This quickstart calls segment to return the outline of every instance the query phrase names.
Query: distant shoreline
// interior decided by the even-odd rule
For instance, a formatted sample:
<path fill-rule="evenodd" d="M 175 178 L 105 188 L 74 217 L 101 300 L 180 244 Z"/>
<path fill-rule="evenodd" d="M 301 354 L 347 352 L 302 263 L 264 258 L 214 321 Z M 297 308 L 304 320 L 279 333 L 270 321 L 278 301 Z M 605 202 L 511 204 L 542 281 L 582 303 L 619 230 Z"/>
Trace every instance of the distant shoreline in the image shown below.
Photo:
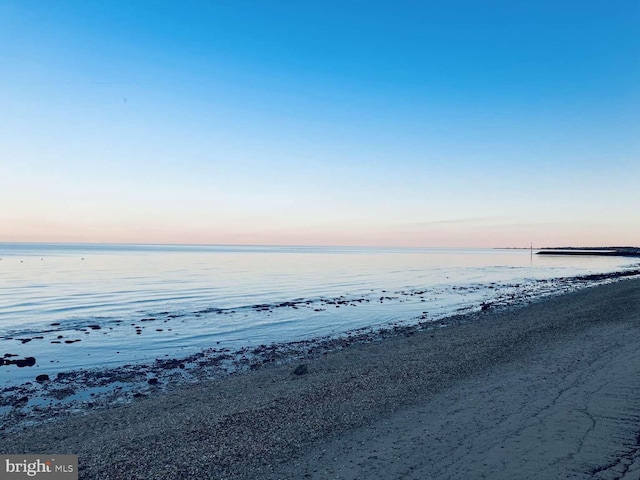
<path fill-rule="evenodd" d="M 539 255 L 579 255 L 602 256 L 613 256 L 636 257 L 640 257 L 640 248 L 636 247 L 558 247 L 554 248 L 545 248 L 539 249 L 536 254 Z"/>

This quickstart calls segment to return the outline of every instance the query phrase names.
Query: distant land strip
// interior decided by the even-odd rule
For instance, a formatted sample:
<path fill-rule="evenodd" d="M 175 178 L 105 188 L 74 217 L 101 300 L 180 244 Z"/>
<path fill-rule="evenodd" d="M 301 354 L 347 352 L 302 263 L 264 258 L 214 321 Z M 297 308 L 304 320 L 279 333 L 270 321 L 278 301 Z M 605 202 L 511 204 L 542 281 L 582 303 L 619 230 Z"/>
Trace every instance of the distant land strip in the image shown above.
<path fill-rule="evenodd" d="M 636 247 L 562 247 L 560 248 L 544 248 L 537 252 L 538 255 L 581 255 L 604 256 L 615 256 L 636 257 L 640 257 L 640 248 Z"/>

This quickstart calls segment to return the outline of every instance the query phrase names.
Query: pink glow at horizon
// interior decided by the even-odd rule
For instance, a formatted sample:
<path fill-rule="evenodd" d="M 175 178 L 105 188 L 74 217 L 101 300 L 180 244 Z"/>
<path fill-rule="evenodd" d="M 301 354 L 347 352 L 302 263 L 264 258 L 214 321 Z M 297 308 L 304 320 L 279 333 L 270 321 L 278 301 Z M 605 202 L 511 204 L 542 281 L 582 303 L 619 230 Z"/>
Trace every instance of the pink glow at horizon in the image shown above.
<path fill-rule="evenodd" d="M 293 229 L 279 229 L 225 231 L 196 227 L 149 225 L 134 227 L 111 227 L 99 224 L 88 225 L 81 229 L 70 227 L 57 229 L 51 225 L 22 225 L 22 229 L 16 228 L 10 229 L 20 234 L 5 235 L 6 230 L 0 233 L 0 242 L 73 243 L 185 244 L 212 245 L 274 245 L 415 247 L 480 248 L 516 247 L 525 248 L 532 244 L 534 248 L 561 246 L 618 246 L 639 244 L 628 231 L 615 231 L 613 226 L 567 228 L 563 225 L 547 226 L 522 224 L 515 228 L 509 225 L 468 221 L 452 225 L 435 225 L 418 229 L 399 226 L 387 230 L 335 228 L 299 230 Z M 621 241 L 611 241 L 612 237 Z M 552 234 L 545 233 L 551 230 Z"/>

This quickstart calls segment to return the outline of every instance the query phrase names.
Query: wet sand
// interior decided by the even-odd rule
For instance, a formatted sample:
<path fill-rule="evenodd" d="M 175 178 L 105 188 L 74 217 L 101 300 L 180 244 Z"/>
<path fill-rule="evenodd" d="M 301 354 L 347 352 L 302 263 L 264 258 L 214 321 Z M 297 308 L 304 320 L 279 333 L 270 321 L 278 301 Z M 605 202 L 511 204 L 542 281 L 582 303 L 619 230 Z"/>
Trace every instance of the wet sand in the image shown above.
<path fill-rule="evenodd" d="M 563 478 L 640 479 L 640 280 L 630 279 L 535 302 L 530 305 L 451 318 L 420 331 L 404 331 L 372 343 L 356 344 L 327 354 L 284 365 L 271 365 L 239 375 L 179 388 L 170 393 L 141 399 L 128 405 L 66 417 L 52 423 L 3 434 L 2 453 L 42 453 L 79 454 L 81 479 L 350 478 L 431 478 L 552 479 Z M 307 372 L 296 376 L 294 368 L 305 364 Z"/>

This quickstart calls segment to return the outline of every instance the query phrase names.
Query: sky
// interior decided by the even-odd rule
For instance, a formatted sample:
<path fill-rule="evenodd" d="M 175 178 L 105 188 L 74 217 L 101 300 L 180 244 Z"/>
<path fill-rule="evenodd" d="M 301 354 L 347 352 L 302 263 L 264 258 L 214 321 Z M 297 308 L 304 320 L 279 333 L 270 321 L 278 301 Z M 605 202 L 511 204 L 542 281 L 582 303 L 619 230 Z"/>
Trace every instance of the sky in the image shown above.
<path fill-rule="evenodd" d="M 71 242 L 468 247 L 640 245 L 640 3 L 635 0 L 491 1 L 241 1 L 66 1 L 0 0 L 0 242 Z"/>

